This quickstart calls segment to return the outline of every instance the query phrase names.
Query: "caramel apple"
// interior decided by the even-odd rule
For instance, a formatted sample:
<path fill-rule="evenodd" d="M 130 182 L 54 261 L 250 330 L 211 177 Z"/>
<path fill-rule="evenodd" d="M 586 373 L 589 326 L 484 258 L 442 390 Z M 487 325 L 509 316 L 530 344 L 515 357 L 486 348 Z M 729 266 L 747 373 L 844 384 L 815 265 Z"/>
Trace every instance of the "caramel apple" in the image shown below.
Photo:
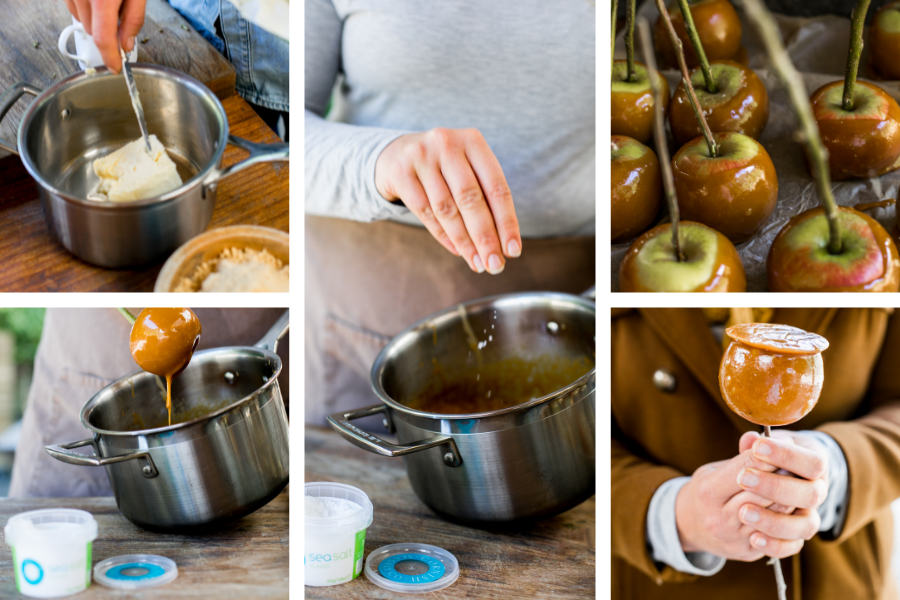
<path fill-rule="evenodd" d="M 614 135 L 611 139 L 611 238 L 613 243 L 623 242 L 634 237 L 647 229 L 658 213 L 662 200 L 662 184 L 658 159 L 651 149 L 632 138 Z"/>
<path fill-rule="evenodd" d="M 883 6 L 878 10 L 869 27 L 868 40 L 868 57 L 869 67 L 875 75 L 882 79 L 895 80 L 900 79 L 900 62 L 898 58 L 900 54 L 900 1 L 894 1 Z"/>
<path fill-rule="evenodd" d="M 732 243 L 720 233 L 700 223 L 684 221 L 679 224 L 681 260 L 673 244 L 672 223 L 666 223 L 658 226 L 641 235 L 630 247 L 624 258 L 619 270 L 619 287 L 622 292 L 746 292 L 746 277 L 742 262 Z"/>
<path fill-rule="evenodd" d="M 767 427 L 787 425 L 796 422 L 811 411 L 820 397 L 824 380 L 824 370 L 821 354 L 829 345 L 825 338 L 791 326 L 771 324 L 749 323 L 729 327 L 725 333 L 732 339 L 720 363 L 719 382 L 722 396 L 732 411 L 750 422 Z"/>
<path fill-rule="evenodd" d="M 713 135 L 718 148 L 717 155 L 713 157 L 704 138 L 698 137 L 681 148 L 672 161 L 676 193 L 683 218 L 705 224 L 723 234 L 735 244 L 750 238 L 758 232 L 774 210 L 778 195 L 778 184 L 775 168 L 767 152 L 756 140 L 742 134 L 726 132 Z"/>
<path fill-rule="evenodd" d="M 635 73 L 632 81 L 628 81 L 627 61 L 615 61 L 612 72 L 611 115 L 611 135 L 628 136 L 642 143 L 648 143 L 652 136 L 653 120 L 653 100 L 650 83 L 650 72 L 645 65 L 639 62 L 635 62 Z M 663 112 L 667 108 L 669 101 L 669 90 L 668 81 L 654 70 L 652 74 L 662 89 L 661 95 Z"/>
<path fill-rule="evenodd" d="M 839 207 L 838 218 L 842 242 L 841 251 L 835 255 L 829 249 L 829 225 L 824 208 L 818 206 L 792 218 L 775 238 L 769 252 L 767 268 L 769 290 L 779 292 L 900 292 L 900 260 L 896 246 L 886 230 L 873 218 L 852 208 Z"/>
<path fill-rule="evenodd" d="M 900 157 L 900 105 L 883 90 L 874 84 L 859 81 L 855 83 L 852 110 L 845 110 L 842 106 L 843 82 L 833 82 L 822 87 L 812 94 L 811 101 L 822 140 L 829 152 L 829 162 L 832 180 L 875 177 L 897 168 Z"/>
<path fill-rule="evenodd" d="M 742 28 L 740 19 L 732 4 L 727 0 L 690 0 L 690 12 L 700 40 L 709 60 L 734 59 L 738 56 L 741 49 Z M 690 68 L 700 64 L 697 54 L 691 46 L 684 18 L 676 2 L 672 2 L 669 6 L 668 10 L 677 34 L 684 44 L 687 63 Z M 657 51 L 661 57 L 663 68 L 677 65 L 676 51 L 665 31 L 666 27 L 661 17 L 657 22 L 655 36 Z"/>
<path fill-rule="evenodd" d="M 187 367 L 199 342 L 201 334 L 201 324 L 196 315 L 189 308 L 145 308 L 138 316 L 133 324 L 130 336 L 130 349 L 135 362 L 145 371 L 166 378 L 167 386 L 166 406 L 169 414 L 169 424 L 171 424 L 171 380 Z"/>
<path fill-rule="evenodd" d="M 766 125 L 769 115 L 769 102 L 766 88 L 754 71 L 731 60 L 720 60 L 709 65 L 715 85 L 714 92 L 707 91 L 703 70 L 699 67 L 691 71 L 691 80 L 702 112 L 712 132 L 736 132 L 758 139 Z M 703 134 L 692 107 L 683 80 L 676 89 L 670 102 L 668 116 L 673 136 L 677 146 L 681 146 Z"/>

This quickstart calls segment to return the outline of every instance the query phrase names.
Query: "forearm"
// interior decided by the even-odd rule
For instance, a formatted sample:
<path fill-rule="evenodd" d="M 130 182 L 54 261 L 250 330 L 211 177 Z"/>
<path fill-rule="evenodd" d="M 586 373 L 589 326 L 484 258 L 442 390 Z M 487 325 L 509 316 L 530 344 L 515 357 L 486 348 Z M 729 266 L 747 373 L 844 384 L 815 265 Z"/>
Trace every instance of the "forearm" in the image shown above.
<path fill-rule="evenodd" d="M 389 202 L 382 197 L 375 185 L 375 164 L 383 149 L 394 140 L 407 132 L 403 131 L 349 125 L 340 123 L 330 122 L 307 110 L 305 114 L 305 209 L 308 214 L 343 218 L 359 221 L 376 221 L 407 213 L 407 209 L 402 205 Z"/>

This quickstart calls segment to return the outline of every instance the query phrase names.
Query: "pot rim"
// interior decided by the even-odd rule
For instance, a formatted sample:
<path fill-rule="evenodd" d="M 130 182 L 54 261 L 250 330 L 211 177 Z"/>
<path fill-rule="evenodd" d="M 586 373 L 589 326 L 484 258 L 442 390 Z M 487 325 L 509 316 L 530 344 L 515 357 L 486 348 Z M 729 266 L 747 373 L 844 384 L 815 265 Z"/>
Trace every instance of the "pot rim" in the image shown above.
<path fill-rule="evenodd" d="M 370 373 L 370 383 L 377 397 L 390 408 L 414 416 L 438 420 L 469 420 L 482 419 L 526 411 L 565 395 L 588 382 L 596 374 L 596 365 L 574 382 L 547 395 L 514 406 L 492 411 L 476 413 L 449 414 L 435 413 L 417 410 L 401 404 L 389 397 L 382 387 L 380 375 L 384 368 L 384 357 L 397 340 L 421 328 L 434 319 L 447 314 L 454 313 L 458 310 L 456 305 L 432 314 L 416 322 L 399 333 L 384 347 L 376 358 Z M 581 296 L 558 292 L 521 292 L 491 296 L 461 303 L 465 307 L 514 298 L 551 298 L 566 301 L 591 310 L 596 314 L 596 303 Z"/>
<path fill-rule="evenodd" d="M 133 377 L 147 372 L 140 369 L 128 374 L 105 386 L 86 401 L 81 410 L 79 415 L 81 423 L 85 428 L 98 435 L 121 437 L 138 437 L 171 432 L 180 429 L 184 429 L 212 419 L 239 408 L 259 396 L 261 392 L 275 384 L 283 367 L 281 359 L 276 353 L 256 346 L 230 346 L 209 349 L 196 352 L 193 356 L 236 350 L 251 350 L 259 353 L 276 362 L 277 367 L 268 381 L 249 394 L 222 408 L 191 420 L 167 426 L 133 431 L 115 431 L 96 428 L 88 423 L 85 416 L 91 403 L 107 389 L 120 384 Z"/>
<path fill-rule="evenodd" d="M 121 76 L 103 67 L 97 69 L 95 74 L 87 75 L 85 71 L 79 71 L 43 90 L 27 108 L 19 124 L 16 138 L 21 160 L 28 172 L 41 187 L 67 202 L 89 208 L 108 211 L 128 211 L 170 202 L 178 199 L 201 184 L 210 173 L 219 164 L 227 146 L 230 130 L 227 116 L 220 101 L 211 90 L 196 79 L 180 71 L 159 65 L 144 63 L 134 63 L 131 70 L 136 73 L 157 71 L 185 86 L 194 89 L 212 101 L 224 125 L 217 147 L 207 165 L 201 169 L 189 180 L 174 190 L 154 198 L 125 202 L 99 201 L 76 197 L 48 183 L 36 167 L 27 149 L 26 140 L 26 130 L 30 125 L 38 106 L 64 89 L 83 79 L 96 79 Z"/>

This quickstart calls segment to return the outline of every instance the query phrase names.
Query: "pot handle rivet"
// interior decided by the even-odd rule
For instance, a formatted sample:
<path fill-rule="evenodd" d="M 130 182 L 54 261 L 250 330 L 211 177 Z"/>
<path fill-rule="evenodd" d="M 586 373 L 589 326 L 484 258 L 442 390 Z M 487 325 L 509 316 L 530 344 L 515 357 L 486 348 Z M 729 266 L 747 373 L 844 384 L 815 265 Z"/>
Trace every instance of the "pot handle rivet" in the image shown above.
<path fill-rule="evenodd" d="M 63 109 L 60 114 L 60 116 L 61 120 L 65 121 L 70 115 L 70 111 L 67 109 Z"/>

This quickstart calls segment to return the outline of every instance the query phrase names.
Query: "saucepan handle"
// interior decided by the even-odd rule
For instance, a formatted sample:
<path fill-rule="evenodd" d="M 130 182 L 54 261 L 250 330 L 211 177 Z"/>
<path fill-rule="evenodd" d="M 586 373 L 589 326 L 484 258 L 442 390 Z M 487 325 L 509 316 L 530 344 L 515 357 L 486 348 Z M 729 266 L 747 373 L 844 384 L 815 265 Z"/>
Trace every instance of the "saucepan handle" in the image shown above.
<path fill-rule="evenodd" d="M 214 190 L 221 179 L 259 163 L 268 162 L 289 162 L 289 144 L 284 143 L 261 144 L 248 141 L 230 134 L 227 142 L 249 152 L 249 156 L 245 159 L 227 167 L 213 169 L 204 181 L 204 193 Z"/>
<path fill-rule="evenodd" d="M 100 457 L 96 443 L 93 438 L 65 444 L 45 446 L 45 449 L 49 455 L 63 462 L 81 466 L 103 466 L 136 459 L 145 463 L 141 468 L 142 475 L 146 478 L 152 478 L 158 475 L 158 471 L 148 451 L 143 450 L 112 457 Z M 84 455 L 70 451 L 74 448 L 83 447 L 92 445 L 95 455 Z"/>
<path fill-rule="evenodd" d="M 256 347 L 268 350 L 272 352 L 277 352 L 278 343 L 289 330 L 289 310 L 286 310 L 273 325 L 260 341 L 255 344 Z"/>
<path fill-rule="evenodd" d="M 37 96 L 43 91 L 22 81 L 11 85 L 0 98 L 0 121 L 2 121 L 6 114 L 15 103 L 25 94 L 29 94 L 33 96 Z M 0 148 L 17 155 L 19 154 L 15 139 L 11 143 L 0 138 Z"/>
<path fill-rule="evenodd" d="M 395 445 L 357 427 L 350 422 L 351 420 L 382 413 L 389 418 L 388 408 L 384 403 L 352 411 L 336 413 L 326 417 L 329 424 L 348 441 L 361 448 L 380 455 L 392 457 L 400 456 L 441 446 L 447 446 L 443 459 L 444 464 L 451 467 L 459 467 L 462 463 L 462 458 L 456 443 L 452 437 L 440 435 L 408 444 Z"/>

